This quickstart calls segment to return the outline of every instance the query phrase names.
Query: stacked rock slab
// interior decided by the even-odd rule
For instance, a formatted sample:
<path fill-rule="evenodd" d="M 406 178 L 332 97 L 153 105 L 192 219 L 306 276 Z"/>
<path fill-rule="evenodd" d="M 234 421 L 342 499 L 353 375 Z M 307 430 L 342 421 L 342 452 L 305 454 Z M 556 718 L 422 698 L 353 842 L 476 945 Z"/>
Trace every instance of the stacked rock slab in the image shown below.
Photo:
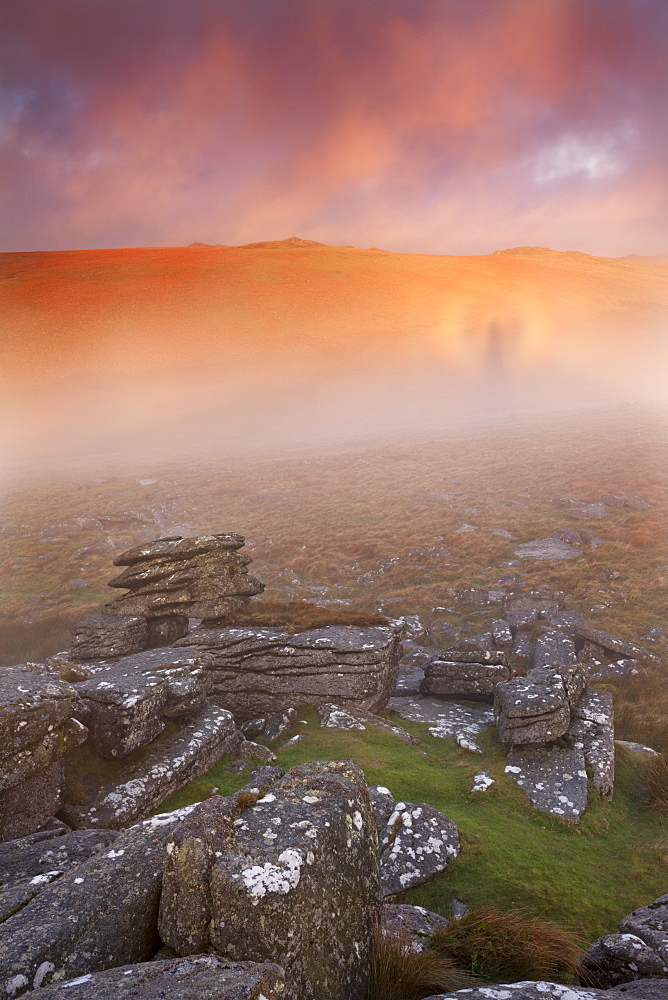
<path fill-rule="evenodd" d="M 178 648 L 185 645 L 212 655 L 210 668 L 212 697 L 242 720 L 272 714 L 294 704 L 322 704 L 324 694 L 331 702 L 374 712 L 384 706 L 395 688 L 401 647 L 398 630 L 388 627 L 330 626 L 291 634 L 268 628 L 198 628 L 174 645 Z"/>
<path fill-rule="evenodd" d="M 571 718 L 571 701 L 569 687 L 573 695 L 582 693 L 585 683 L 584 672 L 575 668 L 568 670 L 566 680 L 560 670 L 543 667 L 530 670 L 524 677 L 518 677 L 498 686 L 495 691 L 494 709 L 501 742 L 507 745 L 526 744 L 543 744 L 554 740 L 567 733 Z M 576 684 L 577 676 L 581 676 L 581 684 Z"/>
<path fill-rule="evenodd" d="M 62 801 L 63 778 L 63 756 L 87 739 L 87 729 L 74 716 L 80 703 L 74 687 L 61 679 L 33 671 L 23 665 L 0 670 L 0 841 L 9 840 L 32 833 L 47 822 L 58 810 Z"/>
<path fill-rule="evenodd" d="M 506 654 L 501 651 L 471 651 L 449 650 L 444 651 L 427 663 L 424 669 L 424 679 L 420 687 L 421 694 L 444 697 L 471 699 L 492 699 L 497 683 L 507 681 L 512 677 L 512 670 L 508 665 Z"/>
<path fill-rule="evenodd" d="M 185 538 L 179 537 L 159 539 L 130 549 L 113 561 L 115 565 L 128 567 L 108 584 L 112 587 L 130 591 L 107 604 L 109 614 L 145 616 L 148 620 L 174 615 L 183 615 L 203 619 L 216 619 L 226 615 L 236 601 L 261 593 L 265 587 L 246 573 L 250 558 L 237 552 L 245 545 L 243 536 L 232 533 Z"/>
<path fill-rule="evenodd" d="M 368 992 L 373 926 L 380 918 L 380 874 L 373 812 L 362 772 L 351 762 L 315 762 L 294 767 L 288 775 L 252 794 L 212 798 L 199 805 L 175 831 L 167 844 L 159 927 L 162 941 L 181 955 L 209 950 L 231 960 L 274 961 L 284 967 L 291 991 L 286 994 L 291 1000 L 364 1000 Z"/>

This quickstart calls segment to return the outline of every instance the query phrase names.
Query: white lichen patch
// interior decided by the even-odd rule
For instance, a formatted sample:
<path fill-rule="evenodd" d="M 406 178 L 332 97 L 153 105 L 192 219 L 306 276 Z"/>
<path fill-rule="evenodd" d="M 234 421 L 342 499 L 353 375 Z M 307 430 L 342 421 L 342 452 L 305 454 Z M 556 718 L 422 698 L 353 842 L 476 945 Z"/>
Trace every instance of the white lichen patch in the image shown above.
<path fill-rule="evenodd" d="M 279 864 L 275 865 L 267 862 L 263 865 L 256 865 L 244 870 L 240 876 L 252 898 L 253 905 L 258 905 L 260 899 L 270 892 L 286 894 L 296 887 L 300 880 L 300 873 L 304 860 L 299 852 L 288 848 L 280 854 L 278 860 Z"/>

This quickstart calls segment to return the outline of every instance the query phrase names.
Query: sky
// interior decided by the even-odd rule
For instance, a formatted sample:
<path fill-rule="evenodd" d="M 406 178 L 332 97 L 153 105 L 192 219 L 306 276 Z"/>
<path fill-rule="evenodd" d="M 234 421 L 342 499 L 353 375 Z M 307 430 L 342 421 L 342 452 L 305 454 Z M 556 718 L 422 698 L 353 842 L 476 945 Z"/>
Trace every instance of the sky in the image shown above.
<path fill-rule="evenodd" d="M 610 256 L 668 254 L 668 4 L 661 0 L 60 0 L 3 0 L 0 10 L 0 251 L 184 245 L 194 241 L 232 245 L 298 236 L 325 242 L 418 253 L 484 254 L 505 246 L 538 245 Z"/>

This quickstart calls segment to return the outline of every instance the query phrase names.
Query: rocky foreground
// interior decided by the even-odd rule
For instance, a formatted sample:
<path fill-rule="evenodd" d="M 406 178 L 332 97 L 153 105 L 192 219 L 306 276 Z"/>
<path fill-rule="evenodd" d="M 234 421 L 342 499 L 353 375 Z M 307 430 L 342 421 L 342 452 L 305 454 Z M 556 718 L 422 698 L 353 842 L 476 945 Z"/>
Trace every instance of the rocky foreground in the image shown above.
<path fill-rule="evenodd" d="M 577 823 L 592 794 L 611 799 L 614 789 L 614 716 L 611 696 L 589 685 L 610 670 L 633 675 L 657 658 L 646 648 L 591 626 L 578 611 L 566 611 L 564 594 L 546 590 L 466 591 L 450 596 L 463 604 L 498 604 L 498 615 L 488 633 L 465 637 L 446 650 L 431 647 L 417 616 L 368 627 L 335 625 L 296 632 L 229 624 L 229 615 L 263 589 L 248 573 L 241 535 L 164 538 L 138 546 L 114 560 L 126 569 L 110 585 L 128 592 L 107 604 L 104 614 L 74 626 L 70 648 L 40 664 L 22 664 L 0 669 L 0 984 L 8 998 L 39 988 L 43 997 L 142 997 L 367 1000 L 374 928 L 409 934 L 416 949 L 424 948 L 444 917 L 394 902 L 399 894 L 441 872 L 461 850 L 454 822 L 430 804 L 397 801 L 384 786 L 369 787 L 353 761 L 306 763 L 284 772 L 270 747 L 296 720 L 295 705 L 316 705 L 324 727 L 347 729 L 381 728 L 406 742 L 416 742 L 402 727 L 375 714 L 388 704 L 407 718 L 431 722 L 434 738 L 453 736 L 466 751 L 481 752 L 475 737 L 483 726 L 496 725 L 499 740 L 508 750 L 506 773 L 517 781 L 534 807 Z M 605 990 L 648 977 L 668 981 L 668 896 L 622 920 L 620 930 L 592 944 L 581 965 L 588 991 L 574 991 L 569 1000 L 607 995 Z M 163 801 L 225 755 L 257 765 L 244 789 L 171 813 L 154 815 Z M 467 991 L 490 1000 L 564 995 L 565 987 L 537 983 Z M 496 779 L 488 769 L 477 773 L 473 790 L 484 794 Z M 83 775 L 78 793 L 65 780 L 65 770 Z"/>

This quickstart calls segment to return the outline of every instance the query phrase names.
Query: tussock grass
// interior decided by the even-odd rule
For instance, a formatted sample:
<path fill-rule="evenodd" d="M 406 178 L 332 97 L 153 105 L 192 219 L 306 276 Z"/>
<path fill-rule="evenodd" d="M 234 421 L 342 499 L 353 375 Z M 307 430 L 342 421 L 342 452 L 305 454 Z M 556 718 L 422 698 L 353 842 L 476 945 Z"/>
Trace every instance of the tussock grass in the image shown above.
<path fill-rule="evenodd" d="M 510 982 L 528 980 L 559 980 L 574 974 L 582 948 L 577 945 L 572 936 L 557 924 L 531 916 L 526 911 L 517 909 L 504 911 L 493 904 L 475 908 L 459 920 L 455 920 L 435 933 L 432 943 L 436 953 L 452 960 L 455 965 L 489 981 L 498 982 Z"/>
<path fill-rule="evenodd" d="M 42 662 L 48 656 L 68 647 L 70 639 L 70 629 L 79 616 L 70 612 L 69 614 L 51 617 L 29 623 L 13 620 L 0 620 L 0 666 L 24 663 L 29 660 L 33 662 Z"/>
<path fill-rule="evenodd" d="M 661 811 L 665 814 L 668 810 L 668 760 L 664 755 L 657 757 L 653 757 L 647 762 L 644 777 L 644 788 L 646 799 L 650 807 Z"/>
<path fill-rule="evenodd" d="M 250 625 L 257 627 L 272 627 L 282 629 L 288 632 L 296 632 L 333 625 L 370 626 L 388 625 L 388 619 L 379 613 L 369 613 L 348 608 L 324 607 L 305 601 L 282 602 L 256 601 L 235 610 L 225 618 L 224 624 L 232 626 Z"/>
<path fill-rule="evenodd" d="M 373 936 L 373 949 L 370 986 L 367 1000 L 421 1000 L 434 994 L 456 990 L 475 985 L 476 978 L 456 966 L 451 958 L 431 950 L 419 952 L 414 951 L 409 936 L 387 935 L 377 928 Z"/>
<path fill-rule="evenodd" d="M 668 753 L 668 668 L 664 664 L 645 668 L 636 676 L 613 683 L 609 682 L 599 685 L 612 692 L 614 701 L 615 721 L 615 735 L 619 739 L 643 743 L 661 753 Z"/>

